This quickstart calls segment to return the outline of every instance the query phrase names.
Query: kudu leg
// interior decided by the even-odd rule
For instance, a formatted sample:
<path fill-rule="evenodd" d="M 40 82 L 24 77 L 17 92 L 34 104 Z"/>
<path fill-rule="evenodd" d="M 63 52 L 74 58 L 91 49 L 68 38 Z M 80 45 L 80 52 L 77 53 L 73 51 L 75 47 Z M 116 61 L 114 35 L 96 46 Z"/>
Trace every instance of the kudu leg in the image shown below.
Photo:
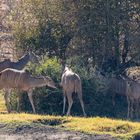
<path fill-rule="evenodd" d="M 5 103 L 8 113 L 12 112 L 11 111 L 11 107 L 9 99 L 9 96 L 11 92 L 11 89 L 6 90 L 3 92 L 5 92 L 4 95 Z"/>
<path fill-rule="evenodd" d="M 128 105 L 127 116 L 128 120 L 130 117 L 130 101 L 128 95 L 127 97 L 127 101 Z"/>
<path fill-rule="evenodd" d="M 135 100 L 131 99 L 130 104 L 131 104 L 130 107 L 130 117 L 133 118 L 134 106 L 134 101 Z"/>
<path fill-rule="evenodd" d="M 114 107 L 115 105 L 115 98 L 116 94 L 113 93 L 112 98 L 112 103 Z"/>
<path fill-rule="evenodd" d="M 65 110 L 66 102 L 66 94 L 64 90 L 63 95 L 63 116 L 65 114 Z"/>
<path fill-rule="evenodd" d="M 29 90 L 28 93 L 29 100 L 31 104 L 33 111 L 33 113 L 36 113 L 33 101 L 32 94 L 32 90 Z"/>
<path fill-rule="evenodd" d="M 139 102 L 140 101 L 136 100 L 136 106 L 135 111 L 136 115 L 136 119 L 138 119 L 139 115 Z"/>
<path fill-rule="evenodd" d="M 72 94 L 73 93 L 67 93 L 68 105 L 68 107 L 67 116 L 71 115 L 70 114 L 71 108 L 73 103 Z"/>
<path fill-rule="evenodd" d="M 82 107 L 83 115 L 86 116 L 84 105 L 83 98 L 82 97 L 82 93 L 78 93 L 78 97 L 80 101 L 81 107 Z"/>
<path fill-rule="evenodd" d="M 20 90 L 17 90 L 17 112 L 20 112 L 20 103 L 21 99 Z"/>

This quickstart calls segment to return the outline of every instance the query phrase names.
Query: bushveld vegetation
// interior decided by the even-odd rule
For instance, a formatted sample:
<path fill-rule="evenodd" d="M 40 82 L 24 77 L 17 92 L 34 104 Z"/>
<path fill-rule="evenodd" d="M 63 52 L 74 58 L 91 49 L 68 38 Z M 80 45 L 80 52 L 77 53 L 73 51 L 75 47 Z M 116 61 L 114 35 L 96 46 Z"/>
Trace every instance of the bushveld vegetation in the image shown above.
<path fill-rule="evenodd" d="M 128 1 L 116 0 L 108 1 L 110 0 L 88 0 L 86 1 L 80 0 L 23 0 L 18 2 L 13 0 L 8 18 L 8 21 L 12 29 L 12 33 L 14 37 L 14 43 L 17 51 L 33 51 L 40 56 L 40 61 L 41 65 L 31 65 L 27 68 L 34 74 L 44 74 L 48 75 L 57 83 L 59 88 L 56 91 L 48 88 L 34 89 L 34 99 L 36 108 L 38 113 L 54 115 L 61 115 L 62 111 L 62 105 L 63 101 L 62 94 L 62 90 L 59 86 L 61 74 L 61 68 L 60 59 L 66 60 L 68 65 L 82 78 L 83 98 L 85 105 L 85 109 L 88 116 L 112 117 L 115 118 L 126 118 L 127 110 L 127 103 L 125 97 L 117 95 L 115 99 L 116 103 L 114 107 L 112 104 L 112 92 L 107 91 L 106 93 L 98 92 L 101 85 L 101 82 L 96 75 L 95 68 L 99 68 L 104 73 L 111 75 L 112 73 L 117 75 L 124 74 L 125 70 L 135 66 L 140 66 L 140 46 L 139 48 L 140 40 L 140 24 L 139 1 L 135 0 Z M 129 138 L 134 134 L 140 131 L 139 123 L 126 122 L 119 120 L 111 120 L 104 118 L 72 118 L 58 117 L 60 120 L 64 121 L 68 119 L 63 125 L 70 129 L 77 130 L 89 133 L 106 133 L 121 137 Z M 27 97 L 23 92 L 21 102 L 21 110 L 28 112 L 32 110 Z M 74 93 L 74 103 L 72 109 L 72 115 L 81 115 L 83 111 L 79 109 L 80 103 Z M 16 94 L 12 94 L 11 98 L 13 110 L 16 108 Z M 25 123 L 27 117 L 26 113 L 21 115 L 25 117 Z M 85 128 L 90 124 L 92 125 L 89 129 Z M 46 116 L 34 116 L 37 117 L 41 117 L 44 119 Z M 12 114 L 14 119 L 16 115 Z M 32 114 L 31 116 L 32 120 L 34 117 Z M 49 121 L 49 116 L 46 117 Z M 5 115 L 1 115 L 2 118 Z M 57 117 L 52 117 L 53 119 Z"/>

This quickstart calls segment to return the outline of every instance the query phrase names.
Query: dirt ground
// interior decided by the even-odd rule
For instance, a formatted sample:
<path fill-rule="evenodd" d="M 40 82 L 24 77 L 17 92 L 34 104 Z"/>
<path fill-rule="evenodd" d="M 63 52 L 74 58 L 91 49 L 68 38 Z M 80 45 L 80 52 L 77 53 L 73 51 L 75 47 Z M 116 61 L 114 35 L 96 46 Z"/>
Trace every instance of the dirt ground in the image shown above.
<path fill-rule="evenodd" d="M 2 124 L 0 124 L 0 140 L 116 140 L 115 138 L 111 138 L 109 135 L 88 135 L 83 133 L 71 131 L 64 130 L 60 128 L 60 129 L 44 125 L 41 126 L 37 125 L 28 125 L 14 126 L 10 127 L 6 125 Z"/>

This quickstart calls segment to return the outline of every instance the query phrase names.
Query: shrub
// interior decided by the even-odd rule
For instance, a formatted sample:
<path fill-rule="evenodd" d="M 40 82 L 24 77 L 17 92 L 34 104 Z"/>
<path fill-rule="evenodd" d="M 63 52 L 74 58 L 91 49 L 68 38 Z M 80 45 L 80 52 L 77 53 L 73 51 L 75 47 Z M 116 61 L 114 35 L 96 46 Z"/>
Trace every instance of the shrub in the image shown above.
<path fill-rule="evenodd" d="M 89 74 L 87 70 L 83 67 L 77 66 L 73 67 L 72 66 L 73 71 L 80 75 L 82 81 L 83 97 L 86 113 L 87 111 L 88 116 L 99 116 L 116 117 L 120 118 L 121 117 L 125 117 L 127 106 L 125 98 L 120 96 L 116 96 L 116 104 L 114 107 L 112 104 L 112 98 L 111 94 L 113 93 L 108 93 L 104 94 L 100 92 L 96 92 L 100 85 L 100 82 L 98 78 L 93 74 L 94 75 Z M 33 91 L 33 95 L 35 107 L 38 113 L 55 114 L 59 115 L 62 113 L 63 103 L 63 95 L 62 90 L 60 87 L 56 90 L 50 88 L 42 87 L 43 88 L 38 88 Z M 38 75 L 36 74 L 44 73 L 52 78 L 56 83 L 56 84 L 60 83 L 60 72 L 61 74 L 60 68 L 60 64 L 58 63 L 56 58 L 52 58 L 50 59 L 46 57 L 41 61 L 42 62 L 40 66 L 36 68 L 33 74 Z M 71 110 L 73 115 L 82 115 L 82 111 L 78 97 L 74 94 L 73 93 L 73 98 L 74 102 Z M 32 109 L 28 99 L 27 94 L 22 94 L 21 103 L 21 107 L 22 111 L 31 111 Z M 14 98 L 13 102 L 14 106 L 13 104 L 14 110 L 16 107 L 16 101 Z M 30 66 L 31 70 L 32 66 Z"/>

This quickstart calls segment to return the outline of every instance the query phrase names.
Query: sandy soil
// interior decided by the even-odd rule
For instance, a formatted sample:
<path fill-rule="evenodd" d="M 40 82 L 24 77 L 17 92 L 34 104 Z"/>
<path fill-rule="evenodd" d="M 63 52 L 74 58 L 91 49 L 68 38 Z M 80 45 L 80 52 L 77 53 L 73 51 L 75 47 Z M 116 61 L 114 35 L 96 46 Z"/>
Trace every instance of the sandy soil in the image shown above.
<path fill-rule="evenodd" d="M 112 138 L 108 135 L 88 135 L 83 133 L 70 131 L 64 130 L 60 128 L 60 129 L 44 125 L 38 126 L 40 125 L 35 125 L 29 126 L 31 125 L 14 126 L 10 127 L 6 125 L 2 124 L 0 124 L 0 140 L 117 140 L 114 138 Z"/>

